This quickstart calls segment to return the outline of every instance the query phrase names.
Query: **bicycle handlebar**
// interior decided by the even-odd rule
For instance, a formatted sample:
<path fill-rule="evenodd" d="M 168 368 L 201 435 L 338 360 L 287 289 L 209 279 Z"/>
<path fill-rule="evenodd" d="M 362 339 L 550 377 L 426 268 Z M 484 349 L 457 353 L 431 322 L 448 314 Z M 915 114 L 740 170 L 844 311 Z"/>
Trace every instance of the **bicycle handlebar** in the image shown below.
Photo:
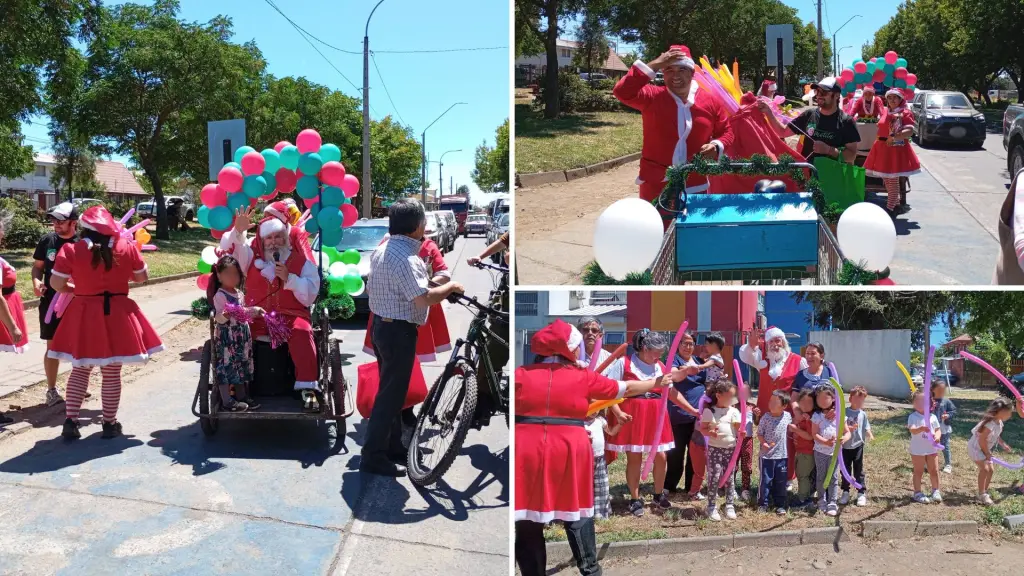
<path fill-rule="evenodd" d="M 497 271 L 505 274 L 509 274 L 509 268 L 498 265 L 488 263 L 481 261 L 472 266 L 482 269 L 489 269 Z"/>

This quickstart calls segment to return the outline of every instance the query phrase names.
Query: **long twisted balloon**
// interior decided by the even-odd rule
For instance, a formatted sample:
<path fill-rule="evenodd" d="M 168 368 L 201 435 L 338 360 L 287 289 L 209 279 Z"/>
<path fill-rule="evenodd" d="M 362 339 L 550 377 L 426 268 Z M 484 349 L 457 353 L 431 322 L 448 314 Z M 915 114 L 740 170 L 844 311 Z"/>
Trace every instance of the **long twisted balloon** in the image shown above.
<path fill-rule="evenodd" d="M 931 346 L 927 358 L 927 363 L 925 369 L 925 379 L 923 384 L 925 400 L 925 418 L 926 436 L 931 442 L 934 447 L 941 450 L 943 447 L 941 443 L 935 440 L 931 425 L 931 380 L 933 365 L 935 346 Z"/>
<path fill-rule="evenodd" d="M 833 458 L 838 452 L 838 464 L 841 472 L 844 478 L 859 491 L 864 487 L 852 477 L 847 468 L 844 461 L 841 446 L 839 442 L 843 434 L 841 424 L 845 427 L 845 397 L 840 384 L 837 389 L 837 402 L 838 408 L 836 412 L 837 442 Z M 838 385 L 839 381 L 838 373 L 833 363 L 829 362 L 828 366 L 831 374 Z M 832 475 L 827 475 L 825 479 L 830 479 Z"/>
<path fill-rule="evenodd" d="M 721 479 L 718 487 L 723 488 L 733 473 L 741 451 L 746 429 L 747 417 L 748 410 L 746 405 L 748 396 L 747 389 L 740 373 L 740 368 L 738 360 L 733 360 L 737 384 L 739 401 L 738 403 L 741 413 L 741 421 L 733 454 L 724 475 Z"/>
<path fill-rule="evenodd" d="M 980 358 L 965 351 L 961 351 L 960 355 L 978 364 L 997 377 L 1003 384 L 1009 388 L 1011 392 L 1016 398 L 1018 402 L 1024 401 L 1020 392 L 1002 373 Z M 1010 464 L 998 458 L 993 457 L 992 462 L 1009 469 L 1016 470 L 1024 468 L 1024 457 L 1020 464 Z"/>
<path fill-rule="evenodd" d="M 669 380 L 666 388 L 662 390 L 663 408 L 658 411 L 654 433 L 654 436 L 651 441 L 649 455 L 645 461 L 642 469 L 641 480 L 646 480 L 653 468 L 654 461 L 664 425 L 665 416 L 668 410 L 668 399 L 672 382 Z M 672 342 L 669 354 L 674 356 L 688 325 L 688 321 L 684 320 L 680 326 Z"/>
<path fill-rule="evenodd" d="M 912 393 L 916 392 L 916 387 L 913 383 L 911 376 L 905 367 L 901 362 L 897 360 L 896 362 L 899 368 L 906 378 L 910 389 Z"/>

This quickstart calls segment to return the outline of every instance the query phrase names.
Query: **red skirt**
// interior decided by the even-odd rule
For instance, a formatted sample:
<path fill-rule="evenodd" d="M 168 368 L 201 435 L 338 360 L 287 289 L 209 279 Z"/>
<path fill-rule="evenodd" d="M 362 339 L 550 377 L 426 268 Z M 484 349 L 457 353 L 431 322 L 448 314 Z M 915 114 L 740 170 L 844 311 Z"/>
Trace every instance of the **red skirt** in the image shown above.
<path fill-rule="evenodd" d="M 420 362 L 434 362 L 437 358 L 436 354 L 451 350 L 451 342 L 448 327 L 441 304 L 435 304 L 429 308 L 427 322 L 418 329 L 416 354 Z M 375 357 L 373 349 L 371 336 L 373 317 L 371 312 L 364 340 L 363 352 Z"/>
<path fill-rule="evenodd" d="M 876 140 L 873 144 L 863 166 L 867 176 L 882 178 L 896 178 L 904 176 L 909 176 L 920 173 L 920 163 L 908 139 L 901 145 L 890 147 L 888 141 Z"/>
<path fill-rule="evenodd" d="M 619 405 L 622 411 L 632 416 L 632 421 L 624 423 L 617 434 L 606 438 L 607 450 L 617 452 L 647 452 L 650 444 L 655 436 L 658 412 L 666 409 L 663 398 L 652 399 L 638 398 L 628 398 Z M 668 413 L 664 415 L 662 430 L 656 448 L 656 452 L 666 452 L 675 446 Z"/>
<path fill-rule="evenodd" d="M 24 314 L 23 302 L 19 293 L 16 291 L 11 294 L 3 297 L 6 302 L 14 323 L 19 328 L 22 333 L 22 337 L 18 342 L 14 342 L 12 336 L 4 325 L 0 323 L 0 352 L 5 352 L 22 353 L 27 349 L 29 340 L 27 327 Z"/>
<path fill-rule="evenodd" d="M 102 366 L 112 364 L 145 363 L 151 355 L 164 350 L 161 339 L 133 300 L 126 296 L 111 296 L 109 314 L 104 314 L 104 298 L 100 296 L 76 296 L 70 303 L 50 344 L 49 357 L 71 362 L 73 366 Z"/>
<path fill-rule="evenodd" d="M 515 473 L 515 519 L 546 523 L 556 520 L 575 521 L 593 516 L 594 502 L 593 454 L 591 444 L 584 427 L 529 424 L 516 424 Z"/>

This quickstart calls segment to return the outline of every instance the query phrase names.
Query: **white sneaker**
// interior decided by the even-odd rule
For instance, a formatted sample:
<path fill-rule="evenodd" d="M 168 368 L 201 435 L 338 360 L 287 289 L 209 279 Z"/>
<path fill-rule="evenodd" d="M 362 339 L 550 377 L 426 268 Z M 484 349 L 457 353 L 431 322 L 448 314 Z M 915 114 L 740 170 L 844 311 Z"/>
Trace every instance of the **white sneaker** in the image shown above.
<path fill-rule="evenodd" d="M 942 503 L 942 496 L 939 490 L 935 489 L 937 490 L 934 490 L 930 497 L 933 502 L 938 503 Z"/>
<path fill-rule="evenodd" d="M 717 508 L 708 513 L 708 517 L 709 519 L 715 522 L 720 522 L 722 519 L 717 509 Z"/>
<path fill-rule="evenodd" d="M 702 501 L 706 500 L 706 496 L 701 492 L 699 491 L 694 495 L 692 497 L 693 499 L 698 501 Z"/>
<path fill-rule="evenodd" d="M 738 519 L 737 517 L 734 506 L 730 505 L 726 505 L 726 518 L 732 520 Z"/>
<path fill-rule="evenodd" d="M 751 494 L 749 490 L 743 490 L 740 496 L 740 500 L 746 501 L 750 500 L 751 496 Z"/>
<path fill-rule="evenodd" d="M 64 402 L 64 398 L 62 398 L 60 394 L 56 388 L 48 388 L 46 394 L 45 402 L 47 406 L 53 406 L 62 402 Z"/>
<path fill-rule="evenodd" d="M 948 464 L 942 468 L 942 472 L 945 473 L 950 474 L 952 471 L 952 466 Z"/>
<path fill-rule="evenodd" d="M 918 492 L 913 495 L 913 501 L 918 503 L 925 504 L 930 503 L 930 499 L 921 492 Z"/>
<path fill-rule="evenodd" d="M 861 507 L 867 506 L 867 501 L 866 496 L 864 493 L 860 493 L 857 498 L 856 501 L 856 506 Z"/>
<path fill-rule="evenodd" d="M 798 490 L 798 485 L 796 482 L 792 482 L 787 485 L 787 491 L 791 493 L 797 492 Z"/>
<path fill-rule="evenodd" d="M 841 505 L 846 505 L 849 503 L 850 499 L 850 495 L 849 491 L 843 491 L 840 498 L 839 503 Z"/>
<path fill-rule="evenodd" d="M 988 506 L 995 505 L 992 499 L 988 493 L 983 493 L 977 497 L 977 503 Z"/>

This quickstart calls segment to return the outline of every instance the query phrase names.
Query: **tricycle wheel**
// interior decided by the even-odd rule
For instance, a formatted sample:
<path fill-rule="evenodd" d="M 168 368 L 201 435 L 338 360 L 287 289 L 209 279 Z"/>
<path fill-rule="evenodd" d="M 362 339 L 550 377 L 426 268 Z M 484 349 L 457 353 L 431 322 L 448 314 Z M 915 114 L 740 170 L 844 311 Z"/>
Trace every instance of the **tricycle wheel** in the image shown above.
<path fill-rule="evenodd" d="M 346 385 L 342 370 L 340 349 L 340 345 L 336 340 L 331 342 L 330 351 L 330 379 L 329 384 L 333 398 L 334 415 L 340 416 L 336 419 L 337 431 L 337 439 L 344 447 L 347 437 L 347 422 L 345 417 L 343 416 L 346 412 Z"/>
<path fill-rule="evenodd" d="M 215 392 L 210 385 L 210 381 L 212 358 L 212 344 L 209 339 L 205 344 L 203 349 L 201 363 L 201 370 L 198 388 L 199 402 L 199 413 L 205 416 L 212 416 L 211 405 L 211 394 Z M 203 432 L 206 436 L 213 436 L 218 431 L 219 424 L 215 417 L 204 417 L 200 419 L 200 425 Z"/>

